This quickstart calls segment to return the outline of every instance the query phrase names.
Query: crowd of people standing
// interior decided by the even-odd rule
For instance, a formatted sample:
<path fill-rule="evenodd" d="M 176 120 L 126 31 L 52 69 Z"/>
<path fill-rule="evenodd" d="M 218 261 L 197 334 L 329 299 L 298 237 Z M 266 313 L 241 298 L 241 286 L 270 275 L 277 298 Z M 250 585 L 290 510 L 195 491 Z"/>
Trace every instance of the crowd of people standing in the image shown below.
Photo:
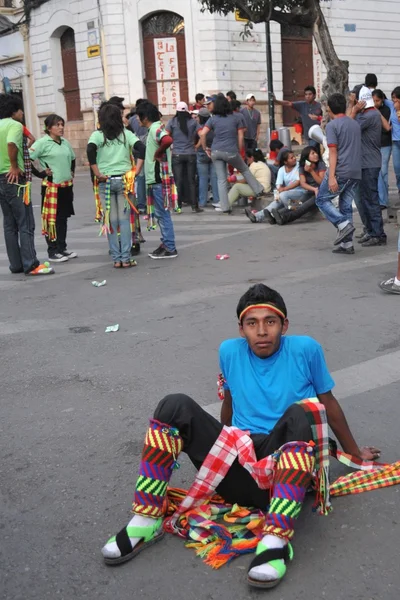
<path fill-rule="evenodd" d="M 298 162 L 295 154 L 278 140 L 271 140 L 270 153 L 277 153 L 275 161 L 269 161 L 258 147 L 261 119 L 254 95 L 249 93 L 243 108 L 233 92 L 211 96 L 197 93 L 195 103 L 189 107 L 183 100 L 177 103 L 175 115 L 164 125 L 158 107 L 141 98 L 127 116 L 122 97 L 114 97 L 102 103 L 98 115 L 98 127 L 89 138 L 87 150 L 96 202 L 96 217 L 109 240 L 109 249 L 115 268 L 130 268 L 143 240 L 139 215 L 147 211 L 148 229 L 153 228 L 157 220 L 161 234 L 161 245 L 148 255 L 153 259 L 174 258 L 178 255 L 171 212 L 180 215 L 183 206 L 190 206 L 194 214 L 202 213 L 207 206 L 225 215 L 231 214 L 233 205 L 240 197 L 255 199 L 274 190 L 274 197 L 265 208 L 257 212 L 248 206 L 244 211 L 251 221 L 285 225 L 318 208 L 337 229 L 333 252 L 346 255 L 354 254 L 353 201 L 356 205 L 364 228 L 358 240 L 363 247 L 385 245 L 387 240 L 383 225 L 382 211 L 388 206 L 388 169 L 391 155 L 400 194 L 400 123 L 399 118 L 400 88 L 395 88 L 390 101 L 379 88 L 375 74 L 368 74 L 363 84 L 355 87 L 348 98 L 334 93 L 327 101 L 329 120 L 325 128 L 326 142 L 329 149 L 329 166 L 322 160 L 320 144 L 310 134 L 311 126 L 322 122 L 322 109 L 312 85 L 304 89 L 304 101 L 292 102 L 276 100 L 276 104 L 290 107 L 299 112 L 306 144 Z M 34 275 L 54 272 L 48 263 L 39 264 L 34 247 L 34 220 L 29 196 L 32 173 L 42 178 L 42 233 L 46 236 L 49 262 L 65 262 L 78 256 L 67 248 L 67 222 L 73 214 L 73 184 L 75 157 L 72 147 L 63 136 L 65 123 L 61 116 L 53 114 L 46 118 L 44 136 L 37 141 L 23 125 L 22 103 L 18 97 L 3 93 L 0 98 L 0 196 L 4 219 L 4 230 L 11 271 Z M 393 278 L 393 291 L 400 292 L 400 278 Z M 42 167 L 39 172 L 32 162 L 37 159 Z M 339 196 L 338 206 L 332 201 Z"/>

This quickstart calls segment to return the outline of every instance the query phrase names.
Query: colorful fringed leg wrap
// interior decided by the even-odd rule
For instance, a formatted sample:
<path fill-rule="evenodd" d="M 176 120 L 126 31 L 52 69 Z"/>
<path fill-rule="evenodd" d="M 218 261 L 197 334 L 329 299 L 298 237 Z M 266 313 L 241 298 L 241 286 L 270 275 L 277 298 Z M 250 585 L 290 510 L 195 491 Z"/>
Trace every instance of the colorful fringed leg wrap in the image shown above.
<path fill-rule="evenodd" d="M 178 430 L 155 420 L 151 420 L 145 439 L 142 456 L 132 509 L 134 513 L 156 518 L 163 516 L 165 512 L 164 504 L 167 490 L 167 486 L 174 469 L 179 468 L 177 458 L 183 447 L 183 441 Z"/>
<path fill-rule="evenodd" d="M 315 461 L 313 448 L 308 444 L 301 442 L 297 442 L 284 445 L 277 464 L 269 509 L 265 523 L 264 533 L 276 536 L 286 540 L 291 540 L 294 534 L 294 523 L 300 513 L 307 489 L 311 481 Z"/>

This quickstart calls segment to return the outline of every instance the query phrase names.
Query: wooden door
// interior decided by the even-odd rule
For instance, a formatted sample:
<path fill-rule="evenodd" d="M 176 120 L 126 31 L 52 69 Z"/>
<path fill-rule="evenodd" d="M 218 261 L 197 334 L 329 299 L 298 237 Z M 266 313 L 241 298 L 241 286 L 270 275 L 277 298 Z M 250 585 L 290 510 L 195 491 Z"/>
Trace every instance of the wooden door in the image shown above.
<path fill-rule="evenodd" d="M 74 31 L 69 27 L 63 34 L 60 39 L 63 70 L 64 82 L 64 86 L 63 91 L 65 99 L 67 115 L 66 116 L 68 121 L 83 120 L 80 103 L 80 94 L 77 70 L 76 51 L 75 44 Z"/>
<path fill-rule="evenodd" d="M 147 98 L 153 103 L 159 107 L 160 112 L 164 115 L 170 115 L 175 113 L 177 101 L 183 101 L 188 102 L 188 85 L 185 40 L 183 19 L 174 13 L 163 12 L 154 14 L 142 24 L 143 36 L 143 44 L 145 75 L 145 82 Z"/>
<path fill-rule="evenodd" d="M 304 100 L 304 88 L 308 85 L 313 85 L 314 80 L 313 65 L 312 39 L 288 38 L 282 38 L 282 54 L 283 76 L 283 100 L 294 101 Z M 299 114 L 291 108 L 283 107 L 283 122 L 285 126 L 292 126 L 299 118 Z"/>

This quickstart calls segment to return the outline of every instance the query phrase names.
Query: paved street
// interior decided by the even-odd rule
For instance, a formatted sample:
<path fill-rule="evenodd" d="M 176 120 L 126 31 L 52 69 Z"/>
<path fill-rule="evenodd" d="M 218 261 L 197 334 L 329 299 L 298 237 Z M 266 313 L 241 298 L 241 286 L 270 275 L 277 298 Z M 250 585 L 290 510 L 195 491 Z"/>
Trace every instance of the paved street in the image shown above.
<path fill-rule="evenodd" d="M 398 323 L 400 298 L 379 292 L 377 282 L 395 274 L 398 228 L 387 224 L 388 247 L 356 249 L 355 256 L 336 256 L 331 253 L 334 228 L 320 217 L 284 227 L 250 224 L 238 209 L 232 218 L 208 212 L 193 216 L 188 209 L 174 218 L 179 259 L 153 262 L 146 254 L 158 246 L 158 231 L 149 233 L 136 270 L 113 270 L 106 239 L 98 237 L 88 173 L 77 174 L 75 193 L 75 217 L 70 219 L 69 249 L 79 252 L 79 259 L 55 266 L 56 276 L 33 279 L 10 274 L 2 233 L 0 239 L 1 446 L 0 451 L 0 597 L 9 600 L 140 600 L 243 600 L 261 596 L 246 586 L 246 570 L 250 559 L 246 556 L 215 572 L 177 538 L 170 536 L 123 567 L 111 569 L 103 565 L 100 549 L 107 539 L 127 523 L 146 422 L 157 402 L 168 392 L 185 392 L 212 411 L 217 411 L 218 346 L 223 339 L 237 335 L 235 308 L 239 297 L 252 282 L 264 282 L 280 291 L 288 305 L 291 333 L 313 335 L 323 346 L 337 386 L 337 392 L 359 443 L 381 446 L 383 462 L 399 460 L 399 425 L 400 337 Z M 400 488 L 395 488 L 334 500 L 334 512 L 328 518 L 315 515 L 308 501 L 300 519 L 294 544 L 295 558 L 281 587 L 262 595 L 275 600 L 301 600 L 311 598 L 331 600 L 398 600 L 400 580 L 398 553 Z M 189 487 L 195 473 L 185 455 L 172 484 Z M 40 234 L 37 181 L 34 198 L 39 256 L 45 258 L 45 246 Z M 120 332 L 105 334 L 106 325 L 120 324 Z M 94 288 L 91 281 L 107 279 L 106 287 Z M 215 261 L 217 253 L 229 253 L 228 261 Z M 333 463 L 333 477 L 346 471 Z"/>

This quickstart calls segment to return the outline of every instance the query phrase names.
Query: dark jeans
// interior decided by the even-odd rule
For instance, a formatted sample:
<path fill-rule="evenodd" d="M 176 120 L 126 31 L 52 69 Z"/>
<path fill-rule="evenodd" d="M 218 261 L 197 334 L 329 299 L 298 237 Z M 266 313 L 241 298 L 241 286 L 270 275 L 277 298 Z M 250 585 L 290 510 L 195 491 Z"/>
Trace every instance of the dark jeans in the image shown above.
<path fill-rule="evenodd" d="M 26 205 L 24 204 L 22 195 L 23 189 L 18 196 L 18 185 L 7 183 L 6 175 L 0 175 L 0 203 L 3 214 L 3 223 L 6 248 L 10 265 L 9 267 L 11 272 L 20 272 L 24 271 L 27 274 L 40 264 L 37 258 L 34 243 L 35 222 L 33 213 L 32 204 Z"/>
<path fill-rule="evenodd" d="M 53 256 L 57 253 L 61 254 L 66 251 L 67 247 L 66 241 L 67 231 L 67 224 L 68 218 L 64 216 L 57 215 L 56 220 L 56 241 L 50 241 L 46 235 L 46 240 L 48 248 L 48 252 L 49 258 Z"/>
<path fill-rule="evenodd" d="M 154 419 L 178 429 L 184 443 L 183 450 L 188 456 L 196 468 L 199 469 L 222 430 L 222 424 L 209 414 L 192 399 L 184 394 L 172 394 L 165 397 L 159 404 L 154 413 Z M 272 453 L 285 443 L 292 441 L 302 441 L 309 442 L 312 438 L 312 433 L 304 410 L 294 403 L 283 415 L 269 435 L 261 434 L 255 434 L 251 436 L 253 441 L 257 459 L 264 458 Z M 226 476 L 217 489 L 218 493 L 230 504 L 237 503 L 242 506 L 254 506 L 265 510 L 269 502 L 270 494 L 269 490 L 261 490 L 247 470 L 242 467 L 236 459 Z"/>
<path fill-rule="evenodd" d="M 293 222 L 300 218 L 311 211 L 317 208 L 315 202 L 315 194 L 312 197 L 304 202 L 294 210 L 280 209 L 280 211 L 285 217 L 287 223 Z"/>
<path fill-rule="evenodd" d="M 196 154 L 174 154 L 172 157 L 172 163 L 173 173 L 178 193 L 178 206 L 182 208 L 182 201 L 194 207 L 197 206 L 196 183 L 196 175 L 197 161 Z"/>
<path fill-rule="evenodd" d="M 245 151 L 247 152 L 249 150 L 253 150 L 257 148 L 257 141 L 253 139 L 249 138 L 244 138 Z"/>
<path fill-rule="evenodd" d="M 356 197 L 356 204 L 363 224 L 366 232 L 369 236 L 379 238 L 385 236 L 384 231 L 382 215 L 379 199 L 378 184 L 380 168 L 362 169 L 362 176 L 359 193 Z"/>

